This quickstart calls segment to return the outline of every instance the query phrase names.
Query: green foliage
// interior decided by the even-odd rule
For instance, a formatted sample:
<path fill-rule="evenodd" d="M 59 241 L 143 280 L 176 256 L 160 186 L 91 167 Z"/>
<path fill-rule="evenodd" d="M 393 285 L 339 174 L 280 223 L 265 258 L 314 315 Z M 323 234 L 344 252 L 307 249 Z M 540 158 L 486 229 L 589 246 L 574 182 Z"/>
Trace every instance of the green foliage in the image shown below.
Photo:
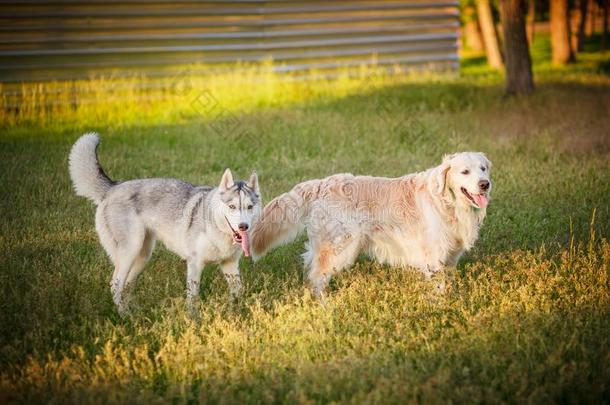
<path fill-rule="evenodd" d="M 600 56 L 588 53 L 577 65 L 560 69 L 537 66 L 537 92 L 530 98 L 502 99 L 502 78 L 465 62 L 463 76 L 394 77 L 380 74 L 372 83 L 357 77 L 315 82 L 283 81 L 273 77 L 257 86 L 233 88 L 229 81 L 197 84 L 196 89 L 210 92 L 221 109 L 201 114 L 190 106 L 188 94 L 163 101 L 102 103 L 86 107 L 7 116 L 0 134 L 0 366 L 0 400 L 25 403 L 280 402 L 603 402 L 609 396 L 610 264 L 610 199 L 609 78 L 597 72 Z M 344 272 L 333 281 L 325 307 L 312 298 L 304 284 L 299 254 L 303 251 L 303 239 L 273 252 L 255 264 L 243 258 L 244 297 L 233 304 L 218 268 L 207 268 L 202 281 L 200 320 L 190 320 L 184 310 L 185 263 L 159 247 L 134 289 L 132 314 L 123 320 L 115 313 L 108 286 L 112 269 L 96 238 L 91 204 L 73 195 L 67 172 L 67 155 L 72 143 L 82 132 L 95 129 L 101 132 L 100 160 L 114 179 L 166 176 L 215 185 L 226 166 L 242 177 L 255 167 L 259 174 L 266 201 L 300 181 L 337 172 L 395 176 L 437 165 L 444 153 L 460 150 L 482 150 L 493 160 L 493 198 L 479 242 L 459 265 L 446 294 L 439 298 L 416 272 L 382 266 L 362 257 L 351 271 Z"/>

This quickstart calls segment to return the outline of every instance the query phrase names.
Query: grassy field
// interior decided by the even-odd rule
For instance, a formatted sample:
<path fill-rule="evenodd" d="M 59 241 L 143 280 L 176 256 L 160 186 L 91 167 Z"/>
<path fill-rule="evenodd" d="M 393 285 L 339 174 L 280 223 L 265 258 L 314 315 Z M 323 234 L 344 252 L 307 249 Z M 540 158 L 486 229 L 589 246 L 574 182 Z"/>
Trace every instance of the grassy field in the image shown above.
<path fill-rule="evenodd" d="M 68 107 L 36 108 L 34 90 L 29 108 L 2 111 L 0 145 L 0 402 L 36 403 L 285 402 L 606 402 L 610 396 L 610 81 L 607 56 L 586 52 L 569 68 L 553 68 L 543 62 L 548 56 L 548 41 L 540 41 L 535 51 L 537 92 L 528 99 L 504 99 L 502 77 L 487 70 L 476 57 L 465 59 L 461 76 L 376 76 L 372 81 L 357 76 L 311 82 L 285 81 L 266 76 L 253 84 L 239 74 L 209 82 L 187 77 L 170 93 L 139 103 L 126 94 L 109 103 L 91 82 L 92 95 L 99 101 L 76 109 Z M 303 180 L 342 171 L 393 177 L 439 164 L 442 154 L 460 150 L 483 150 L 493 162 L 494 194 L 478 244 L 461 262 L 446 294 L 438 299 L 417 272 L 378 265 L 363 256 L 352 270 L 334 278 L 325 307 L 310 296 L 301 273 L 302 240 L 274 251 L 257 263 L 241 259 L 245 293 L 237 303 L 230 303 L 224 279 L 216 267 L 206 269 L 202 281 L 200 320 L 191 320 L 184 311 L 185 264 L 163 248 L 158 249 L 135 287 L 132 314 L 123 319 L 115 312 L 108 286 L 112 268 L 95 236 L 92 205 L 73 194 L 67 172 L 67 157 L 72 141 L 89 129 L 101 132 L 100 160 L 112 178 L 175 177 L 196 183 L 217 184 L 223 169 L 230 166 L 241 178 L 257 169 L 266 201 Z"/>

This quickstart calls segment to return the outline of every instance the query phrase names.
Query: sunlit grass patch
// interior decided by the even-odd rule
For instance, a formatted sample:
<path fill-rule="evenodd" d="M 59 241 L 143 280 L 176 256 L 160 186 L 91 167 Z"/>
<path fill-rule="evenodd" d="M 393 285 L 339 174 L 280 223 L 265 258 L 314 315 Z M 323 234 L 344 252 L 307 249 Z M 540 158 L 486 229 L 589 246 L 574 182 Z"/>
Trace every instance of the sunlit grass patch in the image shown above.
<path fill-rule="evenodd" d="M 175 75 L 165 78 L 138 76 L 123 78 L 104 77 L 67 82 L 25 83 L 16 88 L 7 89 L 0 110 L 0 117 L 7 125 L 32 124 L 48 126 L 59 125 L 81 126 L 94 125 L 100 121 L 113 123 L 115 127 L 130 125 L 154 125 L 187 122 L 193 119 L 207 121 L 217 119 L 234 120 L 233 114 L 247 113 L 262 108 L 284 107 L 292 104 L 335 100 L 369 88 L 376 88 L 401 82 L 418 82 L 431 78 L 446 80 L 456 76 L 450 72 L 421 72 L 409 73 L 397 66 L 392 69 L 378 67 L 374 65 L 348 69 L 341 69 L 330 72 L 312 70 L 304 73 L 274 73 L 275 65 L 271 61 L 258 65 L 245 65 L 223 70 L 219 73 L 204 74 L 210 67 L 194 65 L 175 68 Z"/>

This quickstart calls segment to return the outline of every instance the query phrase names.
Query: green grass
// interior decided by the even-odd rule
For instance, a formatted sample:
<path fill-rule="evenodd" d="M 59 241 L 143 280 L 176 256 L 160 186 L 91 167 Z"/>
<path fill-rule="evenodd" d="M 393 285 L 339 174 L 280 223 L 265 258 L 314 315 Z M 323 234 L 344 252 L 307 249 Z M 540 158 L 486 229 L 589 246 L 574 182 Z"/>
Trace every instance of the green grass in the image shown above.
<path fill-rule="evenodd" d="M 398 77 L 380 74 L 372 83 L 360 76 L 310 82 L 284 81 L 271 76 L 253 85 L 238 76 L 220 78 L 212 84 L 193 77 L 193 88 L 146 102 L 135 102 L 127 94 L 119 101 L 72 108 L 39 109 L 34 101 L 21 111 L 4 110 L 0 144 L 0 401 L 72 403 L 233 402 L 604 402 L 610 395 L 610 158 L 610 78 L 604 74 L 607 57 L 592 53 L 581 55 L 579 64 L 559 69 L 539 63 L 536 67 L 537 92 L 526 99 L 504 99 L 501 77 L 467 58 L 461 76 Z M 159 247 L 135 287 L 132 314 L 123 320 L 115 312 L 108 286 L 112 268 L 97 240 L 93 222 L 94 207 L 73 194 L 67 172 L 67 155 L 72 142 L 88 129 L 101 132 L 100 160 L 114 179 L 166 176 L 215 185 L 226 166 L 242 177 L 257 168 L 266 201 L 302 180 L 344 171 L 393 177 L 438 164 L 443 154 L 459 150 L 482 150 L 493 160 L 494 194 L 478 244 L 461 262 L 445 296 L 438 298 L 416 272 L 382 266 L 362 257 L 351 271 L 344 272 L 333 281 L 325 307 L 312 300 L 301 274 L 302 239 L 267 255 L 257 264 L 243 258 L 244 297 L 232 304 L 220 271 L 214 266 L 203 272 L 200 319 L 193 322 L 184 312 L 185 263 Z M 191 101 L 203 92 L 211 93 L 218 109 L 193 110 Z M 103 101 L 104 92 L 91 82 L 92 92 Z M 534 60 L 544 60 L 544 42 Z"/>

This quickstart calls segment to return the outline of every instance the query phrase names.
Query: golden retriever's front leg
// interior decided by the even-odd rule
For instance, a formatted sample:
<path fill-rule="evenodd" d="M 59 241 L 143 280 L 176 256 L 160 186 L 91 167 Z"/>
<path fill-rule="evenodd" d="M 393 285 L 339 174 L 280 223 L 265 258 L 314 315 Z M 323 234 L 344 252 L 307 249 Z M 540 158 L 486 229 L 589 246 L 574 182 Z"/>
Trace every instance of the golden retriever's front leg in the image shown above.
<path fill-rule="evenodd" d="M 423 272 L 427 280 L 432 282 L 434 286 L 434 292 L 438 294 L 444 294 L 446 290 L 447 285 L 450 281 L 455 272 L 455 266 L 438 265 L 440 266 L 429 267 Z"/>

